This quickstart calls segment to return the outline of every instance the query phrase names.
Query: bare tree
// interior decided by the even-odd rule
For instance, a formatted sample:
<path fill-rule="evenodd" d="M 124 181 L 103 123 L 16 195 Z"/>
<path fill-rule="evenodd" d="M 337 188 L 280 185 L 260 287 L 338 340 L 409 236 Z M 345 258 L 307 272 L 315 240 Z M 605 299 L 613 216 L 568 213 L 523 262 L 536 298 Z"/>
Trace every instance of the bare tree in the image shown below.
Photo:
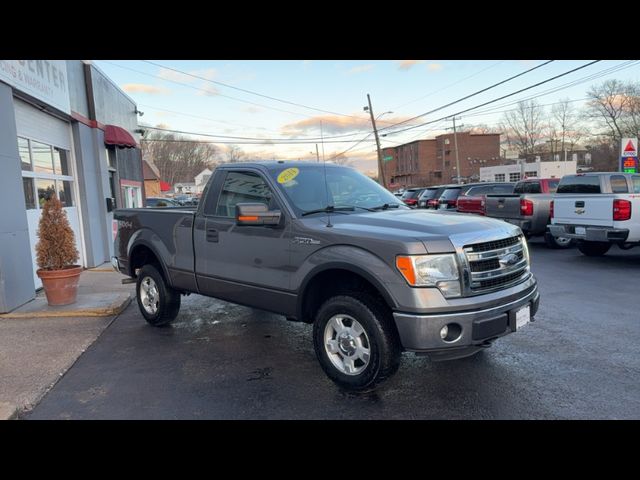
<path fill-rule="evenodd" d="M 241 148 L 236 145 L 230 145 L 225 153 L 225 160 L 230 163 L 235 163 L 243 161 L 244 155 L 245 157 L 245 152 Z"/>
<path fill-rule="evenodd" d="M 625 112 L 629 107 L 628 87 L 622 81 L 613 79 L 606 81 L 599 85 L 592 86 L 587 93 L 588 100 L 585 113 L 585 118 L 592 120 L 597 127 L 604 127 L 606 131 L 603 135 L 610 141 L 612 145 L 619 143 L 621 138 L 624 137 L 624 118 Z"/>
<path fill-rule="evenodd" d="M 336 164 L 341 165 L 348 166 L 352 165 L 353 161 L 347 157 L 344 153 L 342 153 L 331 159 L 331 161 Z"/>
<path fill-rule="evenodd" d="M 469 128 L 469 132 L 472 134 L 485 134 L 498 133 L 502 133 L 502 132 L 501 128 L 497 127 L 491 127 L 485 124 L 480 123 L 476 125 Z"/>
<path fill-rule="evenodd" d="M 158 168 L 161 179 L 172 185 L 181 182 L 193 182 L 196 175 L 206 168 L 215 166 L 214 160 L 218 150 L 216 146 L 209 143 L 202 143 L 191 141 L 185 137 L 171 133 L 161 132 L 152 132 L 140 141 L 143 159 L 151 162 Z"/>
<path fill-rule="evenodd" d="M 520 154 L 525 156 L 534 153 L 537 145 L 541 143 L 545 126 L 543 117 L 544 115 L 544 108 L 535 100 L 519 102 L 516 109 L 505 112 L 502 122 L 502 127 L 509 145 L 517 149 Z"/>

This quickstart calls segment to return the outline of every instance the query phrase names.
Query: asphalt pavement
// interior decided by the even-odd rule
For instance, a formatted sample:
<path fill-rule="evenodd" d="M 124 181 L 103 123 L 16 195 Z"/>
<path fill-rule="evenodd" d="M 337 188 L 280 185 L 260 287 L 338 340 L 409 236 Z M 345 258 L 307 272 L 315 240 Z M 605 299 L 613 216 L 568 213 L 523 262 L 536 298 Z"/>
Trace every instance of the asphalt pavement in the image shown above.
<path fill-rule="evenodd" d="M 154 328 L 144 323 L 135 301 L 118 317 L 33 410 L 23 417 L 32 419 L 640 419 L 640 247 L 624 252 L 615 247 L 602 258 L 587 258 L 575 250 L 550 250 L 536 240 L 531 242 L 532 268 L 540 283 L 541 305 L 535 321 L 517 332 L 497 340 L 491 348 L 469 359 L 435 363 L 427 358 L 405 353 L 399 372 L 374 392 L 363 394 L 345 393 L 324 376 L 313 351 L 310 325 L 285 321 L 283 317 L 195 295 L 184 297 L 180 317 L 168 328 Z"/>

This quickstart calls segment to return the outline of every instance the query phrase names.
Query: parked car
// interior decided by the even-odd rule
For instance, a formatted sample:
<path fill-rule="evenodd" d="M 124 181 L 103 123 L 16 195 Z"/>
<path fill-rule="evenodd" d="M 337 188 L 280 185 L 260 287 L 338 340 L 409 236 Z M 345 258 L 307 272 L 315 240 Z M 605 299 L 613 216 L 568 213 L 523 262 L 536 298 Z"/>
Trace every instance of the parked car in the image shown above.
<path fill-rule="evenodd" d="M 401 198 L 402 201 L 407 205 L 413 208 L 417 208 L 418 198 L 425 189 L 423 186 L 419 188 L 412 188 L 405 190 Z"/>
<path fill-rule="evenodd" d="M 433 199 L 437 192 L 441 187 L 439 186 L 434 186 L 425 188 L 418 198 L 418 208 L 427 208 L 427 202 L 432 199 Z"/>
<path fill-rule="evenodd" d="M 586 256 L 600 256 L 606 254 L 613 244 L 624 250 L 640 245 L 640 175 L 608 172 L 606 173 L 591 173 L 568 175 L 562 178 L 556 194 L 552 200 L 550 232 L 554 237 L 568 237 L 578 241 L 578 249 Z"/>
<path fill-rule="evenodd" d="M 168 198 L 158 197 L 149 197 L 145 199 L 145 203 L 147 208 L 165 207 L 174 207 L 181 206 L 181 204 L 173 200 Z"/>
<path fill-rule="evenodd" d="M 563 236 L 555 237 L 550 234 L 548 227 L 550 220 L 550 203 L 561 179 L 549 178 L 544 179 L 527 179 L 516 183 L 512 194 L 487 194 L 485 202 L 485 212 L 486 216 L 500 219 L 512 224 L 519 226 L 527 237 L 538 236 L 543 236 L 548 247 L 553 248 L 567 248 L 571 246 L 572 242 L 571 238 Z"/>
<path fill-rule="evenodd" d="M 419 352 L 443 360 L 470 356 L 489 346 L 495 339 L 514 332 L 533 319 L 539 305 L 538 285 L 530 270 L 527 243 L 517 227 L 492 219 L 447 213 L 429 216 L 406 207 L 392 194 L 354 169 L 336 165 L 319 165 L 306 162 L 225 163 L 214 171 L 204 197 L 197 209 L 116 209 L 117 229 L 113 267 L 136 281 L 136 298 L 142 316 L 153 326 L 166 325 L 178 316 L 182 294 L 196 293 L 280 314 L 290 320 L 312 323 L 315 353 L 326 375 L 345 389 L 367 389 L 396 372 L 403 351 Z M 349 200 L 342 192 L 353 192 Z M 344 203 L 335 203 L 338 194 Z"/>
<path fill-rule="evenodd" d="M 436 190 L 430 193 L 428 197 L 426 196 L 420 199 L 420 201 L 425 206 L 421 208 L 433 209 L 437 209 L 439 205 L 439 200 L 442 195 L 446 189 L 451 187 L 455 187 L 458 185 L 456 184 L 452 185 L 444 185 L 438 186 Z"/>
<path fill-rule="evenodd" d="M 463 213 L 469 213 L 485 215 L 486 194 L 512 194 L 514 189 L 515 183 L 488 183 L 475 184 L 459 195 L 457 199 L 457 211 Z"/>

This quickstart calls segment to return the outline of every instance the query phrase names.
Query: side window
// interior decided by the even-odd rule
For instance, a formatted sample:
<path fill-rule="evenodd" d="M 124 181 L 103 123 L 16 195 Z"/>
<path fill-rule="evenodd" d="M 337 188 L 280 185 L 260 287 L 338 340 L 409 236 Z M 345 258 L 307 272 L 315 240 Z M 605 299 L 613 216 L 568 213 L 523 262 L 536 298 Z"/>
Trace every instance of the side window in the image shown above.
<path fill-rule="evenodd" d="M 227 175 L 222 186 L 215 211 L 215 215 L 223 217 L 232 218 L 236 218 L 236 205 L 239 203 L 264 203 L 270 209 L 277 208 L 272 192 L 263 178 L 256 173 L 250 172 L 231 171 Z"/>
<path fill-rule="evenodd" d="M 633 176 L 632 179 L 633 183 L 633 187 L 634 193 L 640 193 L 640 176 Z"/>
<path fill-rule="evenodd" d="M 515 187 L 513 193 L 516 194 L 520 194 L 525 193 L 526 183 L 517 183 Z"/>
<path fill-rule="evenodd" d="M 526 193 L 538 194 L 541 193 L 541 186 L 539 182 L 529 182 L 526 191 Z"/>
<path fill-rule="evenodd" d="M 611 187 L 612 189 L 612 193 L 628 193 L 628 188 L 627 181 L 625 177 L 621 175 L 612 175 L 610 178 Z"/>

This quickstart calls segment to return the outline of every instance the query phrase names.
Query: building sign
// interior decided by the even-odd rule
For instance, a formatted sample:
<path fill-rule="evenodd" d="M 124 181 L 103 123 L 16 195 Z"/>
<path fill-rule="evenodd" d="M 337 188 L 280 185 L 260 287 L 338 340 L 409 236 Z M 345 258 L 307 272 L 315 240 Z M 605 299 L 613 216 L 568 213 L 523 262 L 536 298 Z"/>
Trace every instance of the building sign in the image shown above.
<path fill-rule="evenodd" d="M 626 173 L 639 173 L 638 158 L 638 138 L 621 138 L 620 171 Z"/>
<path fill-rule="evenodd" d="M 66 61 L 62 60 L 0 60 L 0 80 L 29 95 L 68 114 L 70 113 L 70 104 Z"/>

